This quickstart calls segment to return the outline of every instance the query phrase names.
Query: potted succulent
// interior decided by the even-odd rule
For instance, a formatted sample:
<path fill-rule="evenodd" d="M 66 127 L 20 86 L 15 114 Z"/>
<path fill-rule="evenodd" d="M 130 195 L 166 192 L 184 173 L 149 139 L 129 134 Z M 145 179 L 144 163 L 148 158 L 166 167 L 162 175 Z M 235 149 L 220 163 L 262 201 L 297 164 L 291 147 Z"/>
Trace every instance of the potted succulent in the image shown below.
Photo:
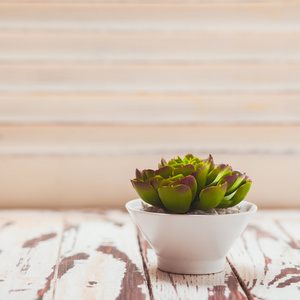
<path fill-rule="evenodd" d="M 136 170 L 136 178 L 130 181 L 140 197 L 127 203 L 126 207 L 133 219 L 157 254 L 158 266 L 161 270 L 177 273 L 190 274 L 203 274 L 219 272 L 223 270 L 225 265 L 225 258 L 233 243 L 241 234 L 258 208 L 249 202 L 243 201 L 250 189 L 252 182 L 246 174 L 233 168 L 227 164 L 215 164 L 211 155 L 206 159 L 201 159 L 191 154 L 187 154 L 184 158 L 178 157 L 167 161 L 162 158 L 157 170 L 147 169 L 142 171 Z"/>

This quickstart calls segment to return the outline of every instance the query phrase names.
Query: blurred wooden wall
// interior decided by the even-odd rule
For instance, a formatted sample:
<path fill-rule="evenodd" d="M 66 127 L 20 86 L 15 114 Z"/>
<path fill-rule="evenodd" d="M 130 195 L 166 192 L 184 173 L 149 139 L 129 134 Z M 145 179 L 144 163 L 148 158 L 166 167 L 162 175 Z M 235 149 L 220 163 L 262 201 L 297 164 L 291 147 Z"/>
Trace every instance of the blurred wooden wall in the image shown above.
<path fill-rule="evenodd" d="M 155 168 L 163 155 L 167 160 L 179 154 L 193 153 L 204 158 L 211 152 L 217 163 L 226 162 L 247 172 L 254 182 L 247 200 L 257 203 L 261 207 L 300 207 L 299 186 L 300 152 L 300 1 L 171 1 L 77 1 L 21 1 L 0 1 L 0 207 L 102 206 L 121 207 L 127 200 L 138 198 L 129 181 L 134 175 L 135 168 Z"/>

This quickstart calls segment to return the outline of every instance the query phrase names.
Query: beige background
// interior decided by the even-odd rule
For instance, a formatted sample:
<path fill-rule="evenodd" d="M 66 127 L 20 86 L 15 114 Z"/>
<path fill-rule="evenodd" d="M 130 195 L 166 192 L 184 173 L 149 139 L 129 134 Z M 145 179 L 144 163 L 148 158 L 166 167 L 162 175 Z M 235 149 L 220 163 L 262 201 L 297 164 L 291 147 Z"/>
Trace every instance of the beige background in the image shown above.
<path fill-rule="evenodd" d="M 300 207 L 298 188 L 300 163 L 300 1 L 163 1 L 50 1 L 0 1 L 0 207 L 69 207 L 88 206 L 123 207 L 126 201 L 138 197 L 128 181 L 134 177 L 135 168 L 155 168 L 162 155 L 167 159 L 191 152 L 204 158 L 211 152 L 217 163 L 225 162 L 245 171 L 254 181 L 247 199 L 263 208 Z"/>

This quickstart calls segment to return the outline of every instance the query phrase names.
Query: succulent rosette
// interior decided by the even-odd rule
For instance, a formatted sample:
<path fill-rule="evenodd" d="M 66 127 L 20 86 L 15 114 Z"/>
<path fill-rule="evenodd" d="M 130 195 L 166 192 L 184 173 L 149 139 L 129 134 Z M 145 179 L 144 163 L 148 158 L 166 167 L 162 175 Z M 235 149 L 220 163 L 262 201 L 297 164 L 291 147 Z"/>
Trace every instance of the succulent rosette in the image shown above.
<path fill-rule="evenodd" d="M 246 196 L 251 186 L 252 182 L 246 174 L 238 170 L 234 170 L 227 164 L 215 164 L 211 155 L 206 159 L 203 160 L 188 153 L 184 158 L 179 157 L 171 159 L 169 162 L 162 158 L 157 170 L 147 169 L 141 171 L 136 168 L 136 178 L 131 181 L 134 188 L 142 200 L 151 205 L 162 208 L 174 213 L 185 213 L 191 209 L 210 210 L 214 208 L 226 208 L 234 206 L 241 202 Z"/>

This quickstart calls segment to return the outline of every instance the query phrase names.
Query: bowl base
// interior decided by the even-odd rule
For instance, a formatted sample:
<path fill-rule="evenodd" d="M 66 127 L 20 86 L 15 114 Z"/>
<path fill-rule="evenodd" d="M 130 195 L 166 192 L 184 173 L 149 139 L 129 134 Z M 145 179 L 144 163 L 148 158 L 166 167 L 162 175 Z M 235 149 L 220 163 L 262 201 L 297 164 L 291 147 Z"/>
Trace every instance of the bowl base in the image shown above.
<path fill-rule="evenodd" d="M 225 258 L 209 261 L 192 261 L 186 260 L 182 261 L 174 259 L 170 259 L 164 258 L 157 256 L 157 265 L 160 270 L 172 273 L 183 274 L 199 275 L 215 273 L 222 272 L 225 267 Z"/>

